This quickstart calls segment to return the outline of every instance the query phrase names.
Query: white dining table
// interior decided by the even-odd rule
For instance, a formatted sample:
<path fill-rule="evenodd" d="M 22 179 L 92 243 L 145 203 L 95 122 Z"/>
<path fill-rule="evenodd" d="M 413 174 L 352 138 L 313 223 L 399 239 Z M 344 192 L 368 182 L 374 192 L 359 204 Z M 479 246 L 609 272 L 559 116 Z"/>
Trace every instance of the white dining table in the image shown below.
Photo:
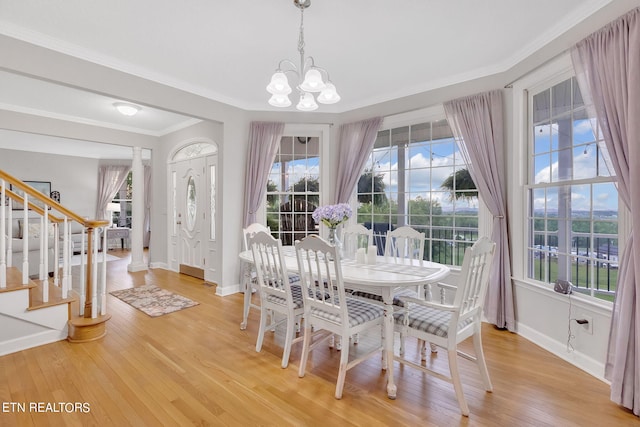
<path fill-rule="evenodd" d="M 394 344 L 393 290 L 399 287 L 411 287 L 422 286 L 439 281 L 450 273 L 449 267 L 442 264 L 427 261 L 423 261 L 422 265 L 415 261 L 409 265 L 409 260 L 401 260 L 407 263 L 395 263 L 392 259 L 377 255 L 375 264 L 360 263 L 352 259 L 341 259 L 343 279 L 347 288 L 363 291 L 381 296 L 384 308 L 385 339 L 384 345 L 385 361 L 382 368 L 387 370 L 387 394 L 390 399 L 395 399 L 397 392 L 393 374 Z M 288 272 L 295 273 L 299 272 L 294 246 L 284 246 L 283 251 L 284 259 Z M 244 251 L 240 253 L 240 259 L 250 264 L 254 262 L 251 251 Z M 251 280 L 246 276 L 244 280 Z M 392 365 L 387 369 L 387 364 Z"/>

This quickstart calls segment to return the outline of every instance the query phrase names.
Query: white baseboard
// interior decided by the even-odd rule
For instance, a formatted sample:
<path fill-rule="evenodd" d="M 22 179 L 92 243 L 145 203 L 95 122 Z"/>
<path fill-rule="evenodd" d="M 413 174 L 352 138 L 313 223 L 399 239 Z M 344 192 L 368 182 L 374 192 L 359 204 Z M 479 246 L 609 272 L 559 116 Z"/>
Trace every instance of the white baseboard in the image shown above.
<path fill-rule="evenodd" d="M 143 262 L 133 263 L 128 264 L 127 269 L 130 272 L 135 272 L 144 271 L 148 270 L 148 265 Z"/>
<path fill-rule="evenodd" d="M 0 342 L 0 356 L 9 354 L 35 347 L 67 339 L 68 334 L 67 327 L 63 330 L 49 330 L 26 336 L 2 342 Z"/>
<path fill-rule="evenodd" d="M 519 323 L 517 327 L 518 334 L 537 345 L 575 366 L 583 370 L 598 379 L 608 384 L 610 383 L 604 377 L 604 364 L 596 360 L 577 351 L 568 352 L 566 343 L 562 343 L 552 339 L 527 326 Z"/>
<path fill-rule="evenodd" d="M 149 266 L 149 268 L 154 269 L 161 269 L 170 270 L 169 266 L 167 263 L 163 262 L 151 262 Z"/>
<path fill-rule="evenodd" d="M 216 288 L 216 295 L 223 296 L 223 297 L 237 293 L 241 291 L 241 287 L 239 283 L 234 285 L 224 287 L 219 285 Z"/>

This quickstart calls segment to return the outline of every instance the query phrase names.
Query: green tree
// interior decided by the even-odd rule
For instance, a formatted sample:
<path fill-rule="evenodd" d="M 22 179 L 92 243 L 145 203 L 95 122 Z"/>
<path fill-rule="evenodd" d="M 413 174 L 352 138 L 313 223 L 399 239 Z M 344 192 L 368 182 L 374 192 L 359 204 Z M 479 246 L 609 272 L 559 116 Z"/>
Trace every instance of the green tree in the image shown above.
<path fill-rule="evenodd" d="M 431 218 L 442 215 L 442 207 L 438 201 L 424 198 L 419 196 L 414 199 L 410 200 L 408 204 L 411 225 L 431 225 L 430 222 Z"/>
<path fill-rule="evenodd" d="M 465 169 L 460 169 L 452 174 L 443 181 L 441 188 L 449 191 L 450 195 L 450 200 L 470 200 L 478 197 L 478 192 L 475 184 L 470 174 L 468 169 L 464 168 Z"/>
<path fill-rule="evenodd" d="M 386 186 L 383 180 L 384 176 L 382 173 L 374 174 L 373 169 L 365 169 L 359 179 L 357 188 L 358 198 L 358 202 L 365 204 L 371 203 L 373 201 L 375 205 L 385 205 L 387 202 L 385 191 Z"/>
<path fill-rule="evenodd" d="M 303 177 L 293 184 L 290 189 L 294 194 L 294 199 L 303 199 L 307 200 L 307 202 L 317 206 L 319 205 L 319 196 L 320 186 L 318 178 L 311 178 Z M 311 193 L 313 194 L 306 194 Z"/>

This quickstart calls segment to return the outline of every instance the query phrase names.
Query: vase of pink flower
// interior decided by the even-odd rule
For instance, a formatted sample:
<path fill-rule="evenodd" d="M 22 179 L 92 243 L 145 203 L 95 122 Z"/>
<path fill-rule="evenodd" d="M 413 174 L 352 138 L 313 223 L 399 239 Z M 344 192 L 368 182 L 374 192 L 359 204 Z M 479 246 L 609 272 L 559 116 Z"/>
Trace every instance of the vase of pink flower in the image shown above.
<path fill-rule="evenodd" d="M 348 220 L 352 215 L 352 210 L 349 204 L 341 203 L 342 204 L 328 205 L 319 207 L 313 212 L 312 217 L 316 223 L 322 223 L 328 227 L 329 233 L 328 238 L 330 243 L 332 244 L 341 251 L 342 247 L 338 235 L 337 230 L 340 225 Z"/>

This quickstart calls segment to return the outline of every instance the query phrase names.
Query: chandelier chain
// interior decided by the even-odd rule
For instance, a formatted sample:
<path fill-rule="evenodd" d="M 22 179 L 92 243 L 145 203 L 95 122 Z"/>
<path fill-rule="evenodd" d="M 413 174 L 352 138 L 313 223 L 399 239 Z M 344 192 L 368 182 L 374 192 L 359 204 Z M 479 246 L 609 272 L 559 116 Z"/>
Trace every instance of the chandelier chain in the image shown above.
<path fill-rule="evenodd" d="M 304 34 L 304 8 L 300 8 L 301 15 L 300 22 L 299 40 L 298 45 L 298 50 L 300 54 L 302 64 L 304 61 L 304 49 L 305 45 Z M 300 71 L 302 74 L 302 67 Z"/>

